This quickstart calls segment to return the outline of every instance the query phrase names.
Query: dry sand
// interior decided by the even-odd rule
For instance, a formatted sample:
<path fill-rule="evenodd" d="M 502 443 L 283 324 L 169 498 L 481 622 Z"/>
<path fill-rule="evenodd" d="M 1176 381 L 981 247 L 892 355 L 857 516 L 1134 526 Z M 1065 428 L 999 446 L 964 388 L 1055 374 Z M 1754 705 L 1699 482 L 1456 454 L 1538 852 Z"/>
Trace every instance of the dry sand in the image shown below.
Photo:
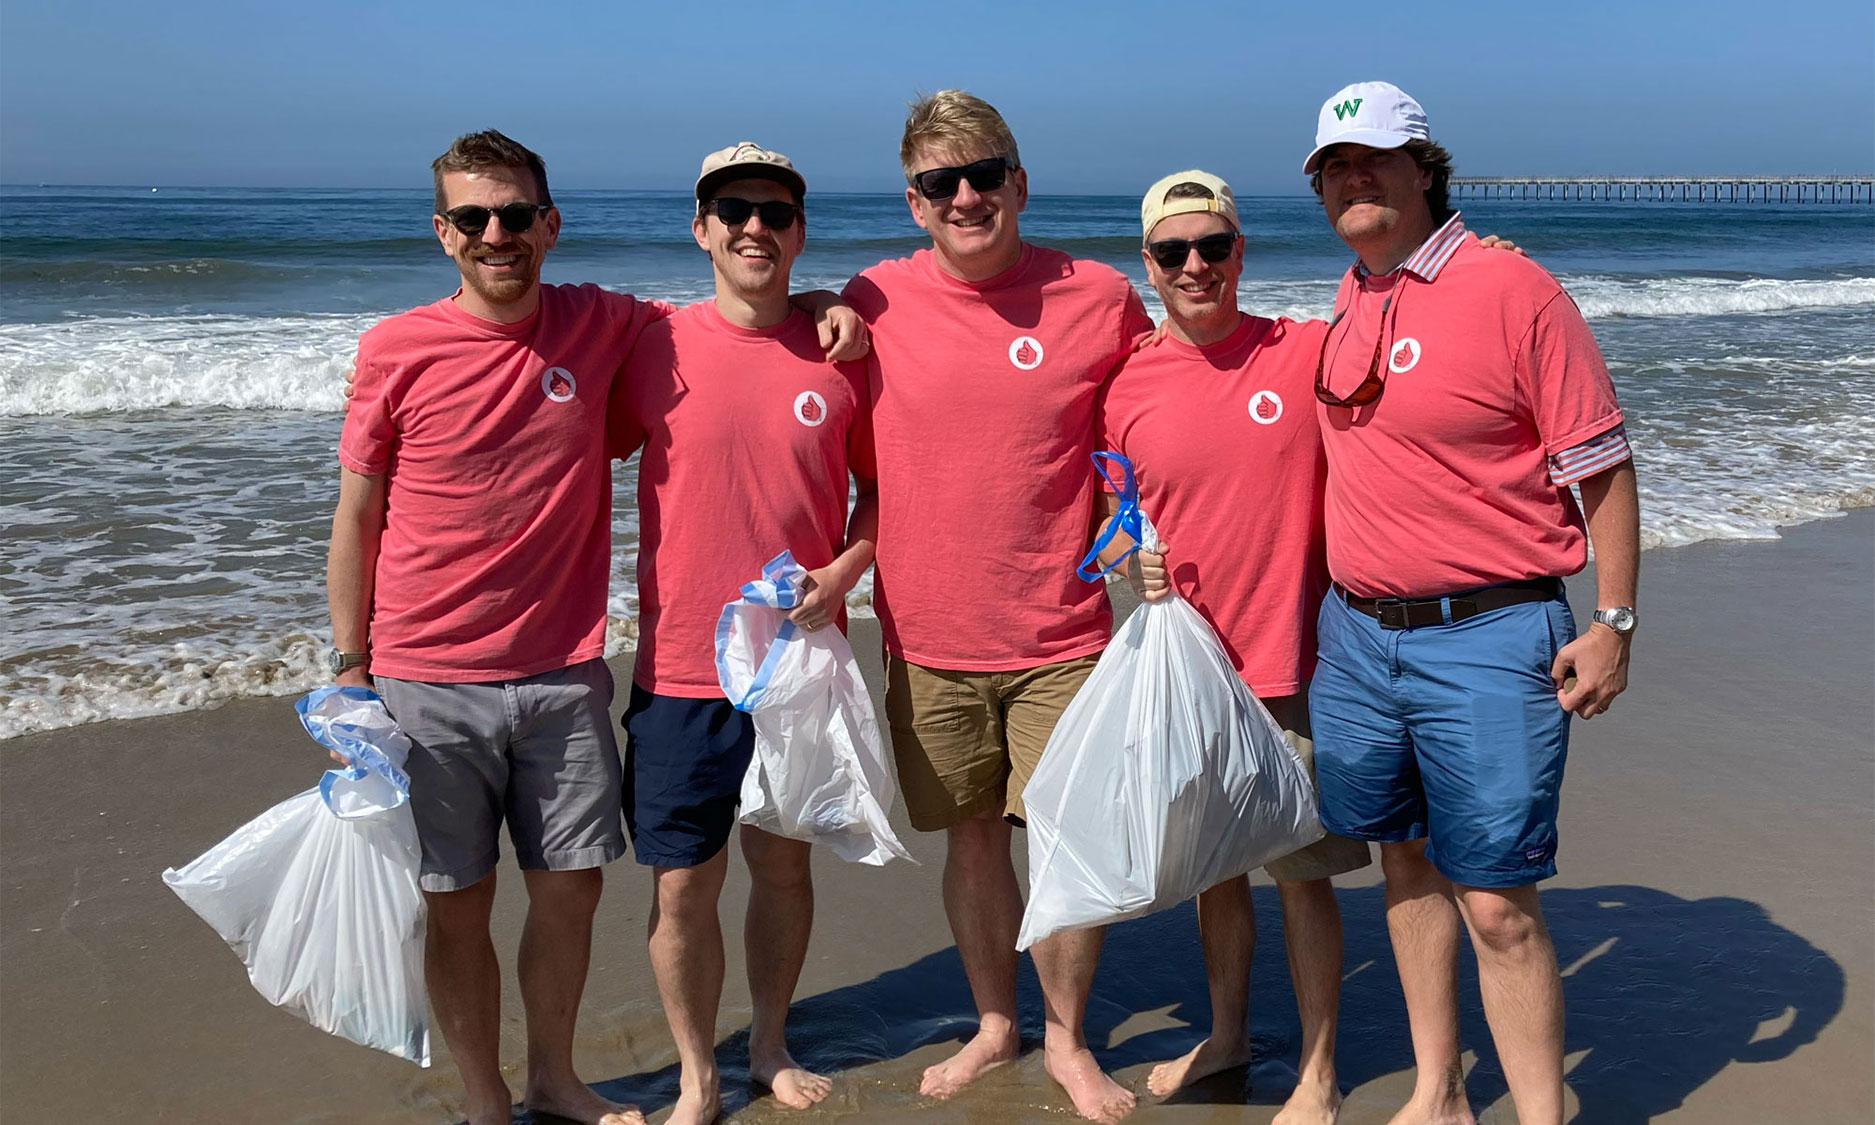
<path fill-rule="evenodd" d="M 1608 717 L 1577 726 L 1563 805 L 1561 873 L 1543 892 L 1567 981 L 1569 1082 L 1579 1123 L 1863 1123 L 1874 1119 L 1875 999 L 1875 628 L 1875 512 L 1863 510 L 1765 544 L 1707 544 L 1646 554 L 1633 687 Z M 457 1086 L 445 1053 L 430 1071 L 325 1036 L 259 1000 L 230 951 L 160 883 L 161 868 L 187 861 L 255 813 L 311 783 L 324 765 L 282 698 L 204 712 L 27 735 L 0 745 L 0 1104 L 8 1121 L 443 1122 L 457 1120 Z M 947 1104 L 917 1098 L 917 1074 L 972 1028 L 971 1006 L 937 897 L 942 840 L 906 834 L 923 867 L 858 868 L 818 856 L 819 919 L 790 1028 L 798 1056 L 837 1075 L 835 1094 L 817 1111 L 796 1114 L 750 1092 L 744 1080 L 747 991 L 739 969 L 745 880 L 738 861 L 723 901 L 731 968 L 718 1028 L 734 1121 L 891 1120 L 998 1122 L 1069 1119 L 1066 1099 L 1044 1079 L 1037 1050 Z M 582 1073 L 608 1094 L 663 1110 L 675 1094 L 674 1059 L 642 947 L 648 875 L 627 860 L 611 867 L 578 1045 Z M 1105 1064 L 1141 1088 L 1150 1063 L 1187 1050 L 1209 1020 L 1190 906 L 1113 930 L 1089 1014 L 1090 1039 Z M 1404 1020 L 1382 919 L 1376 870 L 1338 883 L 1348 936 L 1339 1059 L 1350 1125 L 1384 1122 L 1412 1083 Z M 1269 1122 L 1293 1075 L 1296 1024 L 1281 953 L 1274 890 L 1260 877 L 1256 898 L 1265 937 L 1256 954 L 1252 1008 L 1259 1060 L 1161 1105 L 1144 1098 L 1139 1122 Z M 1473 1103 L 1492 1121 L 1512 1121 L 1466 955 L 1464 1027 Z M 523 904 L 513 867 L 504 865 L 497 940 L 509 965 L 505 1054 L 519 1063 L 522 1040 L 510 961 Z M 1025 1034 L 1039 1042 L 1039 994 L 1024 968 Z M 876 628 L 859 622 L 855 648 L 876 652 Z"/>

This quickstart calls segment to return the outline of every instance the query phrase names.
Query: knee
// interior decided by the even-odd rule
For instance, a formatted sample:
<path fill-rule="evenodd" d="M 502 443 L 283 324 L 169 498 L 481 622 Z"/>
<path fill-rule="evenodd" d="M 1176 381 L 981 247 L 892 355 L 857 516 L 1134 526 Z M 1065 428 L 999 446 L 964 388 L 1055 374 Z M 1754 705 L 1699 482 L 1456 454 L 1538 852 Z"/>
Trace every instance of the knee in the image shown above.
<path fill-rule="evenodd" d="M 811 891 L 811 846 L 807 842 L 770 837 L 751 847 L 749 838 L 745 835 L 744 854 L 749 866 L 751 880 L 767 891 L 789 894 L 798 894 Z"/>
<path fill-rule="evenodd" d="M 486 932 L 491 915 L 497 877 L 492 873 L 475 883 L 457 890 L 437 892 L 425 891 L 423 895 L 429 927 L 432 932 L 447 935 L 476 931 Z"/>
<path fill-rule="evenodd" d="M 596 911 L 603 891 L 603 874 L 599 868 L 569 871 L 529 871 L 525 873 L 531 909 L 543 909 L 556 914 L 590 915 Z"/>
<path fill-rule="evenodd" d="M 1006 865 L 1009 861 L 1011 828 L 998 814 L 986 813 L 965 820 L 948 830 L 948 854 L 951 861 L 970 867 L 1000 864 Z"/>
<path fill-rule="evenodd" d="M 1424 855 L 1424 840 L 1396 843 L 1383 843 L 1380 848 L 1382 869 L 1388 883 L 1396 888 L 1419 889 L 1435 886 L 1444 878 Z"/>
<path fill-rule="evenodd" d="M 1489 891 L 1471 890 L 1464 894 L 1465 914 L 1475 940 L 1481 948 L 1495 953 L 1508 954 L 1528 949 L 1540 943 L 1545 933 L 1541 917 L 1535 910 L 1507 896 Z"/>

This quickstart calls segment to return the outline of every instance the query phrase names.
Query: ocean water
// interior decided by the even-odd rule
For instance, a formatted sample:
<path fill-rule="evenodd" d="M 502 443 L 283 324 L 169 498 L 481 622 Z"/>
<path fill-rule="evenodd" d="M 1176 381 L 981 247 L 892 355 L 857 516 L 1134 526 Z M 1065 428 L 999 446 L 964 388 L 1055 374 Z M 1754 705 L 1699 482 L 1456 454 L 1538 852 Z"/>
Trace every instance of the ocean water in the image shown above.
<path fill-rule="evenodd" d="M 90 721 L 210 706 L 237 695 L 297 692 L 318 681 L 324 630 L 323 556 L 335 487 L 341 379 L 359 333 L 380 318 L 451 292 L 456 272 L 430 234 L 427 192 L 0 187 L 8 218 L 0 266 L 0 737 Z M 1775 538 L 1780 527 L 1875 502 L 1875 208 L 1851 205 L 1482 202 L 1465 208 L 1472 229 L 1511 236 L 1562 279 L 1594 326 L 1623 398 L 1641 476 L 1644 544 L 1652 549 L 1708 539 Z M 587 282 L 684 303 L 709 293 L 709 265 L 688 236 L 689 201 L 682 193 L 565 192 L 563 236 L 544 279 Z M 1309 198 L 1242 200 L 1249 245 L 1241 303 L 1263 315 L 1325 316 L 1348 255 Z M 857 270 L 924 245 L 898 196 L 812 197 L 806 251 L 795 267 L 797 288 L 838 287 Z M 1036 197 L 1022 222 L 1026 237 L 1125 269 L 1158 315 L 1137 257 L 1137 201 L 1127 197 Z M 633 467 L 618 473 L 611 646 L 622 651 L 635 636 Z"/>

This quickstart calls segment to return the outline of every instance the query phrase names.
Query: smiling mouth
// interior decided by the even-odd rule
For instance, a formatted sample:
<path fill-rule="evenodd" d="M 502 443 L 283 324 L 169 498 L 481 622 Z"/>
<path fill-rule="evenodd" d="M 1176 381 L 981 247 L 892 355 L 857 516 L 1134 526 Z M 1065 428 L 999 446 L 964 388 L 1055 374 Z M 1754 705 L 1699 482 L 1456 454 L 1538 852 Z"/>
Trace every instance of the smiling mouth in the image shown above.
<path fill-rule="evenodd" d="M 520 254 L 511 254 L 507 255 L 486 255 L 478 257 L 476 261 L 482 266 L 493 269 L 506 269 L 518 265 L 521 260 Z"/>
<path fill-rule="evenodd" d="M 1364 194 L 1347 198 L 1344 207 L 1351 207 L 1363 204 L 1380 205 L 1383 201 L 1383 197 L 1378 194 Z"/>
<path fill-rule="evenodd" d="M 775 253 L 764 248 L 751 246 L 735 249 L 734 254 L 738 257 L 753 260 L 771 261 L 775 259 Z"/>
<path fill-rule="evenodd" d="M 990 224 L 990 215 L 969 218 L 959 218 L 951 221 L 951 225 L 968 229 L 972 229 Z"/>

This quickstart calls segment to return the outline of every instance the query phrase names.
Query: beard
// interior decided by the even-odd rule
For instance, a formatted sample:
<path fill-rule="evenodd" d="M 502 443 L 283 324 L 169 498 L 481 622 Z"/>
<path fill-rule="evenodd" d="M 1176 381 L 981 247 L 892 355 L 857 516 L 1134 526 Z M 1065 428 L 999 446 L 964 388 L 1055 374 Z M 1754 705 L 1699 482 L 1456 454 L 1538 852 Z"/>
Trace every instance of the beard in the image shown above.
<path fill-rule="evenodd" d="M 473 258 L 459 258 L 458 263 L 464 287 L 488 304 L 496 306 L 510 304 L 520 300 L 539 282 L 540 258 L 530 253 L 523 253 L 518 264 L 520 268 L 506 275 L 491 277 L 479 268 Z"/>

